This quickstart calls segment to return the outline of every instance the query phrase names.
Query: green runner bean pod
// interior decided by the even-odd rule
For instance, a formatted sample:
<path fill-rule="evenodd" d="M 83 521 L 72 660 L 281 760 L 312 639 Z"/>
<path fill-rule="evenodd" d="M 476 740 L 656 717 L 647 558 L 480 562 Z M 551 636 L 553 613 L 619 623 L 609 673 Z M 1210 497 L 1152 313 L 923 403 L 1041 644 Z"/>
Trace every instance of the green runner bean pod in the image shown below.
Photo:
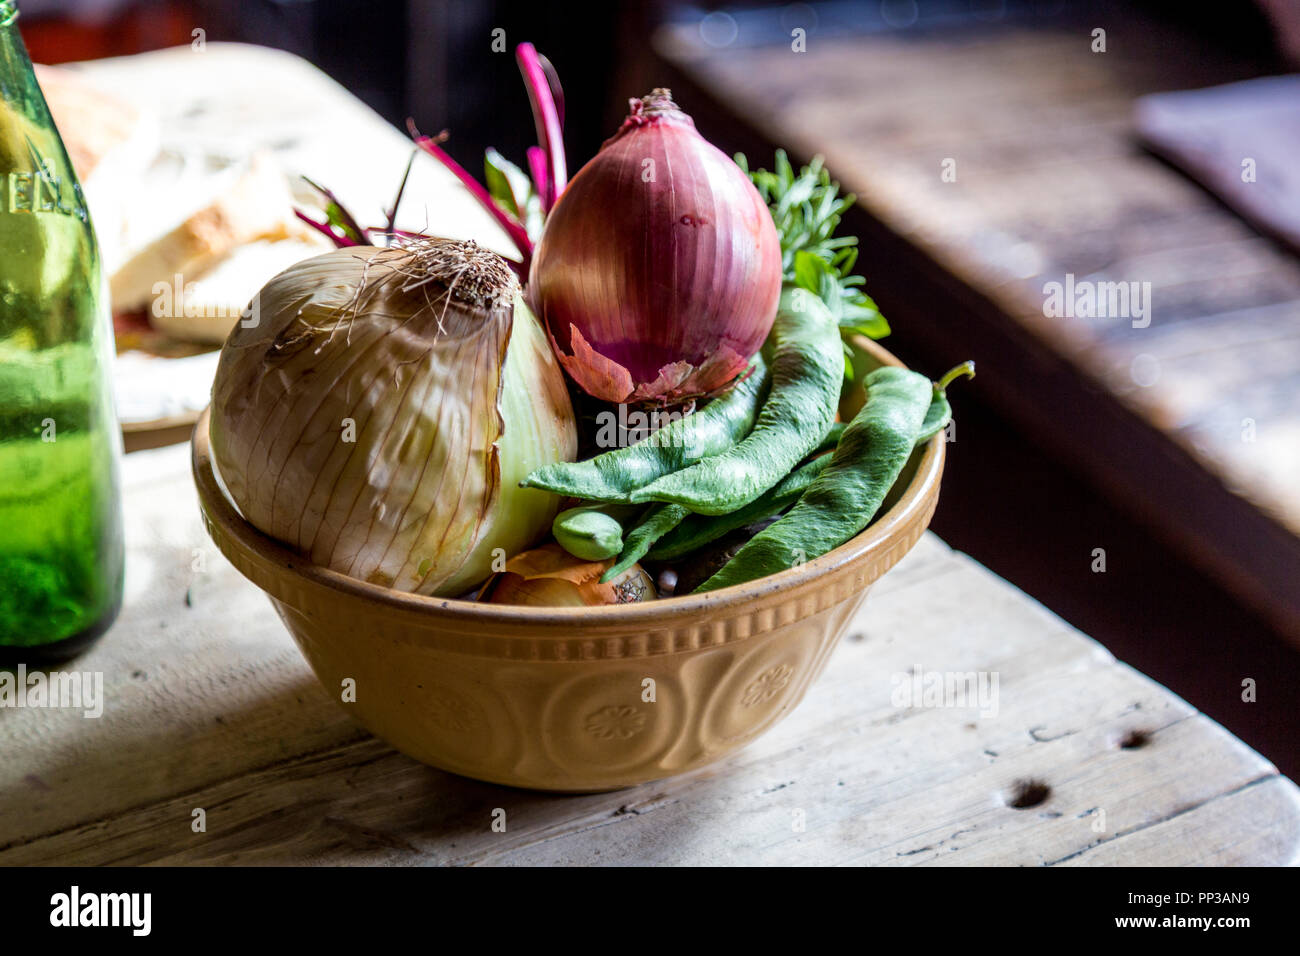
<path fill-rule="evenodd" d="M 892 366 L 875 370 L 866 377 L 867 401 L 845 431 L 831 461 L 786 515 L 751 539 L 721 570 L 698 587 L 697 593 L 730 586 L 777 572 L 824 554 L 850 539 L 869 524 L 912 453 L 935 391 L 931 382 L 920 374 Z"/>
<path fill-rule="evenodd" d="M 682 505 L 662 504 L 650 507 L 634 528 L 627 533 L 624 544 L 615 564 L 602 575 L 601 582 L 606 583 L 620 575 L 647 554 L 651 547 L 658 539 L 678 525 L 690 512 Z"/>
<path fill-rule="evenodd" d="M 629 495 L 632 502 L 661 501 L 683 505 L 696 513 L 719 515 L 734 511 L 748 504 L 787 475 L 827 435 L 834 418 L 843 376 L 843 355 L 839 327 L 823 303 L 808 291 L 786 284 L 771 335 L 773 349 L 771 390 L 748 437 L 724 452 L 659 479 Z"/>
<path fill-rule="evenodd" d="M 723 536 L 731 531 L 757 522 L 767 517 L 778 514 L 796 501 L 830 462 L 831 456 L 823 455 L 803 465 L 751 503 L 729 514 L 717 516 L 690 514 L 655 544 L 647 555 L 654 560 L 675 560 Z"/>
<path fill-rule="evenodd" d="M 586 507 L 575 507 L 559 513 L 553 522 L 552 533 L 556 541 L 567 551 L 574 556 L 587 561 L 601 561 L 617 555 L 622 548 L 622 526 L 617 518 L 596 508 Z"/>
<path fill-rule="evenodd" d="M 751 359 L 753 369 L 745 379 L 698 411 L 671 422 L 641 441 L 629 446 L 612 450 L 583 461 L 554 463 L 535 470 L 521 482 L 521 486 L 541 488 L 559 494 L 597 501 L 627 501 L 631 492 L 663 476 L 688 467 L 707 457 L 723 452 L 745 436 L 751 429 L 771 379 L 768 367 L 760 354 Z"/>
<path fill-rule="evenodd" d="M 946 428 L 952 417 L 951 408 L 946 396 L 946 387 L 959 376 L 964 375 L 973 377 L 975 373 L 974 361 L 967 361 L 949 371 L 935 384 L 932 399 L 920 432 L 916 440 L 916 444 L 922 444 L 934 435 Z"/>

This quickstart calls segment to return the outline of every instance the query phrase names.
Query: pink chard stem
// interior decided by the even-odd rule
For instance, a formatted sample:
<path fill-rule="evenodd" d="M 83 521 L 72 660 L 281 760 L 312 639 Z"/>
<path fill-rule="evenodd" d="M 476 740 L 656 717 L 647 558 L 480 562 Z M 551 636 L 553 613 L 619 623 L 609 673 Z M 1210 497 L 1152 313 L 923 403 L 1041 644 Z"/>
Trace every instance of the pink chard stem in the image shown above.
<path fill-rule="evenodd" d="M 545 189 L 540 189 L 544 212 L 549 212 L 567 184 L 567 172 L 562 133 L 562 125 L 551 82 L 542 59 L 532 44 L 526 42 L 520 44 L 516 49 L 517 60 L 527 89 L 534 115 L 539 143 L 544 151 L 548 169 Z"/>
<path fill-rule="evenodd" d="M 357 245 L 353 240 L 337 233 L 326 223 L 314 220 L 295 207 L 294 212 L 296 217 L 329 238 L 337 247 L 342 248 Z"/>
<path fill-rule="evenodd" d="M 430 137 L 420 134 L 413 122 L 408 121 L 408 128 L 418 146 L 436 159 L 454 174 L 506 232 L 519 250 L 526 266 L 532 255 L 532 244 L 523 226 L 512 216 L 500 208 L 485 187 L 463 168 Z"/>
<path fill-rule="evenodd" d="M 548 211 L 553 204 L 555 198 L 550 195 L 550 178 L 548 172 L 546 155 L 544 149 L 539 146 L 531 146 L 526 151 L 527 163 L 534 188 L 540 200 L 544 211 Z"/>

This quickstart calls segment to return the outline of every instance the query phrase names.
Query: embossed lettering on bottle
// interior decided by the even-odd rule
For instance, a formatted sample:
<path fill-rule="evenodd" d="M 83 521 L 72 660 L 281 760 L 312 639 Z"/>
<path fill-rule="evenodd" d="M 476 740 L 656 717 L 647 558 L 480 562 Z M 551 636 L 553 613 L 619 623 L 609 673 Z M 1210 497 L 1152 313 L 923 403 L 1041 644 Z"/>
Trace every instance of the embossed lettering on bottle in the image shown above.
<path fill-rule="evenodd" d="M 54 160 L 42 156 L 30 138 L 25 138 L 33 167 L 28 170 L 16 170 L 9 172 L 7 179 L 7 196 L 3 208 L 10 213 L 51 213 L 76 216 L 81 222 L 87 222 L 88 218 L 81 186 L 75 180 L 69 184 L 59 175 Z"/>

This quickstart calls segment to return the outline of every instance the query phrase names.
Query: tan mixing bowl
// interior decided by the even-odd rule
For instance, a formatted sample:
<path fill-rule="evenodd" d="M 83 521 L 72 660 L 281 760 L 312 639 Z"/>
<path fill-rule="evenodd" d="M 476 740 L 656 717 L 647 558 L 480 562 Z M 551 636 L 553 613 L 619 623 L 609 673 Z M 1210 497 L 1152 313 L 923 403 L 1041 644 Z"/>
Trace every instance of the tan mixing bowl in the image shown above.
<path fill-rule="evenodd" d="M 243 575 L 264 590 L 326 690 L 338 701 L 345 678 L 355 679 L 356 700 L 343 706 L 372 733 L 418 760 L 466 776 L 513 786 L 571 792 L 615 789 L 682 772 L 709 763 L 749 742 L 795 708 L 823 667 L 870 586 L 904 556 L 921 537 L 936 507 L 944 456 L 943 434 L 916 451 L 874 525 L 821 558 L 760 580 L 710 593 L 622 606 L 554 609 L 483 604 L 397 592 L 318 567 L 258 531 L 240 516 L 215 480 L 204 413 L 193 439 L 193 469 L 206 528 L 221 551 Z M 856 350 L 875 363 L 901 364 L 883 349 L 862 339 Z"/>

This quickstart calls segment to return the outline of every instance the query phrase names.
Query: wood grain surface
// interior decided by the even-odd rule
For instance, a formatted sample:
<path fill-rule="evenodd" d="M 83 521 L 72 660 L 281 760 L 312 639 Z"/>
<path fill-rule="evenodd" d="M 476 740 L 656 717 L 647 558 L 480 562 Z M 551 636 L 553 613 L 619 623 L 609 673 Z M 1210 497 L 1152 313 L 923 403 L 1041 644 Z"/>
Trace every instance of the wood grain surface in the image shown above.
<path fill-rule="evenodd" d="M 71 667 L 104 674 L 106 705 L 98 720 L 71 709 L 0 709 L 0 864 L 603 864 L 1265 864 L 1293 862 L 1300 852 L 1300 794 L 1268 762 L 1175 696 L 1123 664 L 1015 589 L 930 535 L 872 590 L 823 677 L 789 718 L 731 759 L 692 774 L 603 795 L 565 796 L 531 793 L 470 781 L 418 764 L 360 730 L 318 685 L 261 592 L 237 575 L 201 531 L 185 446 L 134 453 L 126 461 L 127 605 L 110 634 Z M 899 706 L 895 696 L 913 671 L 996 674 L 996 706 Z M 206 831 L 192 830 L 196 808 L 206 815 Z M 505 811 L 505 832 L 491 828 L 497 809 Z"/>

